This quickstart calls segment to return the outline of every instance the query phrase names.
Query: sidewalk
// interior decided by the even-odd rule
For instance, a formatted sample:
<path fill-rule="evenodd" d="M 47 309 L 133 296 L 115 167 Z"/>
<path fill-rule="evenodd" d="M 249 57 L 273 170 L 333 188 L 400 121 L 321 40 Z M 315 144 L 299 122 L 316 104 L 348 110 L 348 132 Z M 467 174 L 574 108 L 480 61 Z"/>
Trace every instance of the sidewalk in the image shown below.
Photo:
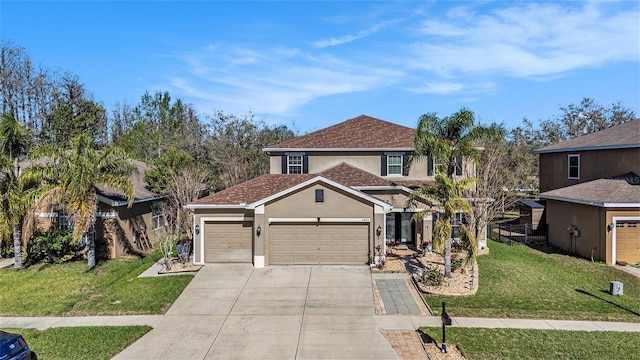
<path fill-rule="evenodd" d="M 640 332 L 640 323 L 593 321 L 519 319 L 473 318 L 457 317 L 452 319 L 452 327 L 494 328 L 540 329 L 549 330 L 613 331 L 630 332 Z M 75 317 L 0 317 L 0 328 L 34 328 L 42 330 L 53 327 L 100 326 L 146 325 L 154 327 L 161 321 L 164 315 L 130 315 L 128 316 L 97 316 Z M 375 319 L 377 327 L 384 330 L 415 330 L 420 327 L 440 327 L 442 324 L 440 316 L 402 315 L 376 315 Z"/>
<path fill-rule="evenodd" d="M 640 323 L 592 321 L 554 320 L 530 319 L 513 319 L 452 317 L 452 327 L 489 328 L 539 329 L 546 330 L 566 330 L 599 331 L 640 332 Z M 376 315 L 376 323 L 379 329 L 394 330 L 415 330 L 420 327 L 439 327 L 443 325 L 440 316 L 419 316 L 397 315 Z"/>
<path fill-rule="evenodd" d="M 124 315 L 122 316 L 94 316 L 72 317 L 0 317 L 0 328 L 34 328 L 39 330 L 43 330 L 54 327 L 68 327 L 91 326 L 117 326 L 140 325 L 146 325 L 154 327 L 161 321 L 164 315 Z"/>

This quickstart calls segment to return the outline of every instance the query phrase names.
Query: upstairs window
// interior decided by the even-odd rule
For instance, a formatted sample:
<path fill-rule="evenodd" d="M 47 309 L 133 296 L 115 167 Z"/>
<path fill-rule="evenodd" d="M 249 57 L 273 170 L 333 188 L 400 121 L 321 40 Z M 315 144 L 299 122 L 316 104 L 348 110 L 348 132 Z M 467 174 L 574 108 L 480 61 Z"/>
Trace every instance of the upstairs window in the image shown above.
<path fill-rule="evenodd" d="M 435 176 L 438 172 L 447 170 L 443 167 L 442 161 L 434 156 L 430 155 L 429 157 L 428 155 L 428 167 L 427 172 L 428 170 L 428 176 Z"/>
<path fill-rule="evenodd" d="M 302 174 L 302 168 L 303 162 L 302 155 L 289 155 L 287 158 L 287 173 L 290 174 Z"/>
<path fill-rule="evenodd" d="M 578 154 L 569 154 L 568 157 L 568 179 L 579 179 L 580 177 L 580 155 Z"/>
<path fill-rule="evenodd" d="M 315 192 L 315 201 L 316 203 L 320 203 L 324 202 L 324 190 L 322 189 L 316 189 Z"/>
<path fill-rule="evenodd" d="M 401 155 L 388 155 L 387 158 L 387 175 L 398 176 L 404 175 L 403 174 L 402 170 L 403 168 L 403 156 Z"/>
<path fill-rule="evenodd" d="M 282 156 L 282 174 L 304 174 L 308 173 L 308 157 L 303 154 L 287 154 Z"/>

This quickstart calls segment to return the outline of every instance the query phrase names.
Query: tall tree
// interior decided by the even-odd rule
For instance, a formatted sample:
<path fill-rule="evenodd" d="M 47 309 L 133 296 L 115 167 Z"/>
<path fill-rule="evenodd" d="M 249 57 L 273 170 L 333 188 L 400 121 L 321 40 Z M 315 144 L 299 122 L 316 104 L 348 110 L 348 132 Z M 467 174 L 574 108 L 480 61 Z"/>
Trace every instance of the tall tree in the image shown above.
<path fill-rule="evenodd" d="M 499 138 L 503 131 L 500 126 L 494 124 L 488 127 L 476 125 L 473 112 L 466 108 L 462 108 L 451 116 L 440 118 L 434 113 L 429 113 L 420 117 L 414 140 L 415 151 L 410 158 L 409 163 L 421 158 L 432 157 L 434 163 L 442 164 L 442 168 L 436 170 L 436 183 L 435 188 L 428 187 L 419 189 L 415 192 L 416 196 L 424 195 L 427 199 L 431 199 L 436 207 L 443 210 L 434 230 L 434 245 L 436 249 L 443 248 L 445 261 L 445 276 L 450 277 L 451 267 L 450 251 L 453 240 L 451 236 L 451 225 L 455 220 L 455 211 L 470 212 L 470 205 L 462 199 L 463 191 L 468 189 L 473 183 L 473 178 L 455 179 L 456 167 L 460 165 L 463 159 L 470 159 L 476 163 L 480 160 L 481 152 L 477 147 L 481 140 Z M 468 261 L 475 260 L 477 249 L 477 242 L 474 235 L 462 226 L 462 242 L 468 254 Z M 418 213 L 418 219 L 425 214 Z"/>
<path fill-rule="evenodd" d="M 207 156 L 213 167 L 212 171 L 218 180 L 218 188 L 226 188 L 269 172 L 269 158 L 261 149 L 294 137 L 295 133 L 284 126 L 269 127 L 262 121 L 256 120 L 253 114 L 239 116 L 218 111 L 211 120 L 211 135 L 207 140 L 206 144 L 208 152 Z"/>
<path fill-rule="evenodd" d="M 20 179 L 20 170 L 18 164 L 19 157 L 25 154 L 30 139 L 29 134 L 25 127 L 15 119 L 12 114 L 3 114 L 0 124 L 0 231 L 3 241 L 12 233 L 15 259 L 15 268 L 23 267 L 21 247 L 22 243 L 22 229 L 24 217 L 32 203 L 34 194 L 31 189 L 33 184 L 29 182 L 27 177 Z"/>
<path fill-rule="evenodd" d="M 155 161 L 150 169 L 145 172 L 145 180 L 150 186 L 152 191 L 167 196 L 170 213 L 170 227 L 175 235 L 186 234 L 192 234 L 189 212 L 183 207 L 186 205 L 198 199 L 201 194 L 208 189 L 207 181 L 209 176 L 206 170 L 201 163 L 195 161 L 188 153 L 179 150 L 172 146 L 159 158 Z"/>
<path fill-rule="evenodd" d="M 45 144 L 33 150 L 31 156 L 36 159 L 47 159 L 46 165 L 32 167 L 29 171 L 39 176 L 49 178 L 53 186 L 37 200 L 37 207 L 50 209 L 59 204 L 65 205 L 73 225 L 73 240 L 78 243 L 88 232 L 94 224 L 98 205 L 97 186 L 101 185 L 123 191 L 131 206 L 134 200 L 135 190 L 131 176 L 134 172 L 135 168 L 125 151 L 118 147 L 108 147 L 99 151 L 94 149 L 93 138 L 87 134 L 82 134 L 73 138 L 70 142 L 70 147 L 64 147 L 59 145 Z M 87 251 L 88 269 L 93 268 L 96 264 L 94 236 L 90 232 L 87 237 Z M 34 220 L 33 216 L 28 223 L 33 224 Z M 31 225 L 28 232 L 33 231 Z"/>

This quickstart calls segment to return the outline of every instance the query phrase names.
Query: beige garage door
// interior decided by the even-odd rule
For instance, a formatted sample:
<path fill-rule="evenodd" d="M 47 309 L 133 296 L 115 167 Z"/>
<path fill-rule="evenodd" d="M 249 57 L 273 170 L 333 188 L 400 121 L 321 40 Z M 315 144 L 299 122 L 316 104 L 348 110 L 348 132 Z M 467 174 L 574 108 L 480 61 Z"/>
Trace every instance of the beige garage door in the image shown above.
<path fill-rule="evenodd" d="M 210 222 L 205 224 L 205 231 L 204 256 L 205 262 L 252 262 L 252 222 Z"/>
<path fill-rule="evenodd" d="M 323 224 L 319 225 L 305 224 L 272 224 L 270 228 L 270 264 L 365 264 L 368 260 L 368 224 Z"/>
<path fill-rule="evenodd" d="M 629 263 L 633 263 L 640 262 L 640 221 L 620 221 L 616 223 L 616 261 L 625 261 Z"/>

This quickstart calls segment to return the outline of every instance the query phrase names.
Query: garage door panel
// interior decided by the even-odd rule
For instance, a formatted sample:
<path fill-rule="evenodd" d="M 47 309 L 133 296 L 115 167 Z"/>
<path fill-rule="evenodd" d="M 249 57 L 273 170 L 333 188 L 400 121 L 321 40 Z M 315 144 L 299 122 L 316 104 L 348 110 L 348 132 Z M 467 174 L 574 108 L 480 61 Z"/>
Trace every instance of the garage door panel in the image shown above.
<path fill-rule="evenodd" d="M 287 225 L 283 224 L 275 224 L 270 227 L 270 264 L 365 264 L 368 259 L 368 248 L 369 244 L 368 235 L 369 228 L 368 224 L 322 224 L 318 225 L 304 224 Z"/>
<path fill-rule="evenodd" d="M 205 223 L 205 262 L 252 262 L 252 222 L 212 222 L 210 223 Z"/>
<path fill-rule="evenodd" d="M 621 221 L 616 223 L 616 260 L 625 261 L 631 263 L 640 262 L 640 221 Z"/>

